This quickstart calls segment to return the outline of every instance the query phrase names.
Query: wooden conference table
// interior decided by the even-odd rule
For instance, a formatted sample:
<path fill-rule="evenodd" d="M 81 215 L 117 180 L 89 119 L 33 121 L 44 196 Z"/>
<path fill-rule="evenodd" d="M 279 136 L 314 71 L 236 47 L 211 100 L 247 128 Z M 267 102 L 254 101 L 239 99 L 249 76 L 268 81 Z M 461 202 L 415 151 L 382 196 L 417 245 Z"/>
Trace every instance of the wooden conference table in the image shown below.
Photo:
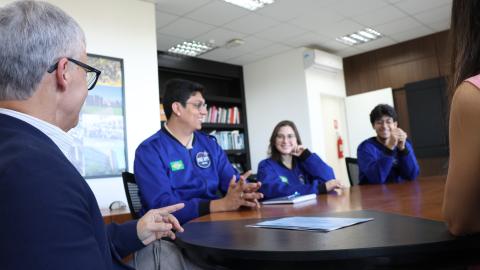
<path fill-rule="evenodd" d="M 178 234 L 177 243 L 195 260 L 213 266 L 218 269 L 287 269 L 338 268 L 362 269 L 379 268 L 428 268 L 443 267 L 447 265 L 466 265 L 477 262 L 475 256 L 480 250 L 480 237 L 456 238 L 451 236 L 442 220 L 441 211 L 445 176 L 424 178 L 411 182 L 396 184 L 355 186 L 350 188 L 342 189 L 339 193 L 320 195 L 315 200 L 293 205 L 267 205 L 258 210 L 247 209 L 235 212 L 214 213 L 197 219 L 184 225 L 185 233 Z M 301 231 L 254 228 L 244 226 L 268 219 L 286 216 L 327 216 L 350 217 L 374 217 L 372 221 L 326 233 Z"/>

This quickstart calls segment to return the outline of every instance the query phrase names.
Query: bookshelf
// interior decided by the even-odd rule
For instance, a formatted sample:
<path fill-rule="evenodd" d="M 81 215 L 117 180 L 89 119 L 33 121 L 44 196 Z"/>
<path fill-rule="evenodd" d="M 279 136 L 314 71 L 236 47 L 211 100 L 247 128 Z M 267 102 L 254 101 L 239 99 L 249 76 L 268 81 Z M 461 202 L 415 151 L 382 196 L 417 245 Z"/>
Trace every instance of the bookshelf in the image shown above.
<path fill-rule="evenodd" d="M 160 96 L 163 97 L 163 84 L 168 80 L 172 78 L 181 78 L 197 82 L 203 85 L 205 88 L 203 95 L 208 105 L 208 111 L 214 107 L 219 111 L 217 116 L 210 113 L 206 122 L 202 124 L 202 131 L 215 134 L 219 143 L 225 151 L 230 161 L 236 168 L 240 167 L 244 171 L 251 169 L 248 138 L 245 98 L 243 80 L 243 68 L 240 66 L 206 60 L 198 58 L 174 55 L 169 53 L 159 51 L 157 54 L 158 58 L 158 69 Z M 219 110 L 221 108 L 225 110 Z"/>

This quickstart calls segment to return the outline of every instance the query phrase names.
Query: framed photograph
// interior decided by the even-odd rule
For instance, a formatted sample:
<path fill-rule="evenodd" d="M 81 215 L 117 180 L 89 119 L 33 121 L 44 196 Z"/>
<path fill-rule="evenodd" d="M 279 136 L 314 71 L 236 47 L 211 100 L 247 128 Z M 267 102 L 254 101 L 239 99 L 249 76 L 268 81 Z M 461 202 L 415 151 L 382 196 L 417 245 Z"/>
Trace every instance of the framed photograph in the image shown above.
<path fill-rule="evenodd" d="M 102 71 L 97 83 L 94 89 L 90 90 L 81 111 L 78 125 L 69 132 L 73 137 L 75 141 L 76 149 L 75 157 L 77 162 L 76 167 L 85 178 L 98 178 L 105 177 L 120 176 L 122 172 L 127 170 L 126 138 L 125 125 L 124 88 L 123 60 L 121 59 L 97 55 L 88 54 L 88 64 Z"/>

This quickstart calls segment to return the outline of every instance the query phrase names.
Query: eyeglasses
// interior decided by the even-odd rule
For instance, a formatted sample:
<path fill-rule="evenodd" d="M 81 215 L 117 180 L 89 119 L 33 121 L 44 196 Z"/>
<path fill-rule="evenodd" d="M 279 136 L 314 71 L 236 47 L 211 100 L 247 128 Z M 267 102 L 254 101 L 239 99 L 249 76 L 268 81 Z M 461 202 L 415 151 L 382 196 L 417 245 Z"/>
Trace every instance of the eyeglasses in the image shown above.
<path fill-rule="evenodd" d="M 292 139 L 296 138 L 297 137 L 293 134 L 291 134 L 283 135 L 277 134 L 276 137 L 277 140 Z"/>
<path fill-rule="evenodd" d="M 207 108 L 207 104 L 202 102 L 186 102 L 186 104 L 190 104 L 194 106 L 197 110 L 205 109 Z"/>
<path fill-rule="evenodd" d="M 87 89 L 90 90 L 94 88 L 96 84 L 101 73 L 101 71 L 97 69 L 79 61 L 71 58 L 66 58 L 70 61 L 76 64 L 81 67 L 86 71 L 87 77 Z M 58 62 L 48 68 L 47 73 L 51 73 L 57 69 L 58 67 Z"/>

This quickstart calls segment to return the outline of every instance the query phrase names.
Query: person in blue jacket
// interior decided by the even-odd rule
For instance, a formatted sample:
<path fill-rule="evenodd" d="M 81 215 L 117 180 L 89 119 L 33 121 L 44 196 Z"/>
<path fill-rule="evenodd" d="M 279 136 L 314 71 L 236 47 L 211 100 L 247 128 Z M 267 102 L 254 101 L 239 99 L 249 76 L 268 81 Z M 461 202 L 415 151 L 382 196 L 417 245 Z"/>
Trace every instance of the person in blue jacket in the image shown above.
<path fill-rule="evenodd" d="M 240 176 L 229 162 L 226 155 L 217 142 L 214 137 L 199 131 L 207 112 L 205 100 L 202 95 L 203 86 L 197 83 L 181 79 L 171 79 L 165 83 L 163 101 L 165 113 L 167 120 L 163 128 L 141 143 L 136 150 L 134 165 L 134 173 L 139 187 L 141 201 L 143 206 L 142 213 L 150 209 L 182 202 L 186 204 L 184 208 L 174 214 L 182 224 L 197 217 L 214 212 L 238 210 L 241 206 L 252 207 L 259 207 L 258 200 L 262 198 L 262 194 L 257 192 L 261 183 L 247 183 L 246 179 L 250 172 Z"/>
<path fill-rule="evenodd" d="M 87 64 L 86 44 L 83 31 L 74 19 L 57 7 L 42 1 L 19 1 L 0 7 L 0 211 L 2 218 L 0 229 L 0 268 L 6 270 L 32 269 L 41 270 L 85 269 L 96 270 L 134 269 L 122 261 L 123 257 L 143 248 L 161 237 L 175 238 L 175 234 L 170 230 L 183 231 L 178 222 L 170 213 L 184 206 L 180 204 L 150 211 L 141 219 L 120 224 L 105 225 L 94 194 L 85 180 L 74 166 L 73 140 L 67 132 L 78 124 L 80 110 L 87 96 L 88 90 L 94 88 L 100 72 Z"/>
<path fill-rule="evenodd" d="M 415 180 L 419 173 L 419 167 L 411 144 L 407 138 L 407 134 L 403 130 L 398 127 L 397 118 L 397 114 L 392 106 L 385 104 L 379 104 L 370 112 L 370 123 L 378 136 L 370 138 L 360 144 L 357 149 L 357 154 L 359 169 L 360 184 L 381 184 L 393 182 L 400 182 L 404 180 Z"/>
<path fill-rule="evenodd" d="M 325 163 L 320 157 L 303 146 L 300 136 L 295 124 L 291 121 L 286 120 L 278 123 L 275 127 L 270 138 L 269 150 L 270 158 L 261 161 L 258 166 L 257 177 L 263 181 L 260 190 L 264 195 L 265 199 L 287 196 L 295 194 L 303 195 L 308 194 L 318 194 L 325 193 L 334 189 L 342 187 L 341 183 L 336 179 L 332 168 Z"/>

